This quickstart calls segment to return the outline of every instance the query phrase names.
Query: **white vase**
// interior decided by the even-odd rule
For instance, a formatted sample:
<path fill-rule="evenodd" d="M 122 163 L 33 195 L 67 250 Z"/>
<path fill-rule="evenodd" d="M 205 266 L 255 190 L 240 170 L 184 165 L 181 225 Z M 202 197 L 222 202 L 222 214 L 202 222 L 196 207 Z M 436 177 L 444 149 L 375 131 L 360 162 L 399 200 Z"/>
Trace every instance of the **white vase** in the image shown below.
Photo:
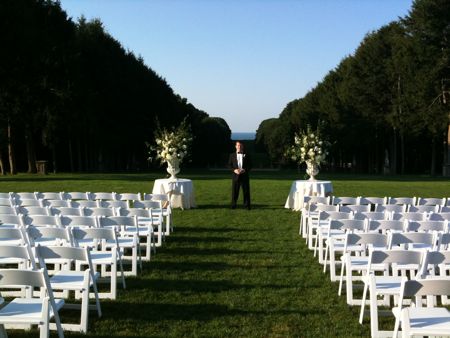
<path fill-rule="evenodd" d="M 312 161 L 306 161 L 307 168 L 306 169 L 306 173 L 310 176 L 309 179 L 311 181 L 315 180 L 315 176 L 317 176 L 319 172 L 319 168 L 318 164 Z"/>
<path fill-rule="evenodd" d="M 180 172 L 180 168 L 179 165 L 180 163 L 178 158 L 173 158 L 175 159 L 167 160 L 167 171 L 171 176 L 170 175 L 170 180 L 175 180 L 177 179 L 176 175 Z"/>

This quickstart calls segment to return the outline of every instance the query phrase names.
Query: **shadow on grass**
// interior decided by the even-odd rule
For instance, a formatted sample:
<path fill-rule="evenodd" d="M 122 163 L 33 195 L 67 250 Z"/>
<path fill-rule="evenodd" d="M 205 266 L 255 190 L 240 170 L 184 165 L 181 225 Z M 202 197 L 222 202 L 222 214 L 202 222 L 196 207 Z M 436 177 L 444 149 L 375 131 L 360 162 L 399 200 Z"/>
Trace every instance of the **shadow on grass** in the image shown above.
<path fill-rule="evenodd" d="M 255 239 L 245 239 L 233 237 L 217 237 L 205 235 L 204 237 L 196 236 L 179 236 L 175 237 L 175 236 L 171 237 L 170 242 L 173 243 L 201 243 L 229 243 L 231 244 L 235 242 L 259 242 L 259 240 Z"/>
<path fill-rule="evenodd" d="M 185 236 L 187 237 L 179 236 L 172 236 L 170 240 L 171 243 L 197 243 L 201 242 L 206 243 L 220 243 L 231 242 L 235 239 L 228 237 L 222 237 L 206 236 L 202 237 L 196 236 Z"/>
<path fill-rule="evenodd" d="M 181 248 L 170 248 L 170 255 L 195 256 L 204 256 L 227 255 L 234 255 L 239 254 L 237 255 L 243 254 L 247 255 L 249 254 L 266 252 L 267 251 L 238 250 L 222 248 L 217 248 L 211 249 L 207 248 L 189 247 L 185 247 Z"/>
<path fill-rule="evenodd" d="M 197 233 L 195 232 L 204 233 L 218 233 L 239 232 L 254 232 L 254 230 L 242 227 L 230 227 L 218 228 L 213 226 L 209 227 L 199 226 L 189 226 L 189 227 L 181 225 L 182 226 L 176 225 L 175 227 L 175 231 L 178 232 Z"/>
<path fill-rule="evenodd" d="M 221 271 L 229 269 L 231 267 L 227 264 L 222 262 L 197 262 L 193 263 L 187 262 L 171 262 L 163 261 L 159 262 L 155 260 L 149 267 L 149 271 L 183 271 Z"/>

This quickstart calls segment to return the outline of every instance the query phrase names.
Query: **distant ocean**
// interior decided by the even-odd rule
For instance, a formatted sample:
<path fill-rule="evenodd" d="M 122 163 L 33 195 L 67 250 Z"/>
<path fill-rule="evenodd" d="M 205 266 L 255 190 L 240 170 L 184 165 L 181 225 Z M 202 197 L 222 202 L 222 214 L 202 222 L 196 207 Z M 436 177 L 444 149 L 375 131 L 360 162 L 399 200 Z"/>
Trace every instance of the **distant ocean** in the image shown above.
<path fill-rule="evenodd" d="M 231 135 L 231 139 L 234 140 L 255 140 L 256 136 L 256 132 L 232 132 Z"/>

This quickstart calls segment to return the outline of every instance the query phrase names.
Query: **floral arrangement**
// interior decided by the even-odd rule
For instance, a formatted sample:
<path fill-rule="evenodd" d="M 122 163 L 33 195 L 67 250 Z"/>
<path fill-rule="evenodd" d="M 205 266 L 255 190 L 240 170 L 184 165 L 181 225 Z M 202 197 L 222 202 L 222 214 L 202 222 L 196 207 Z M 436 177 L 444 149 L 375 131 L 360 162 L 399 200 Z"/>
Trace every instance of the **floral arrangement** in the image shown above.
<path fill-rule="evenodd" d="M 286 153 L 292 160 L 300 164 L 304 162 L 319 165 L 324 162 L 326 157 L 328 153 L 326 149 L 329 145 L 329 143 L 321 139 L 319 129 L 314 132 L 312 131 L 310 126 L 308 124 L 306 132 L 296 133 L 294 138 L 295 144 L 289 147 Z"/>
<path fill-rule="evenodd" d="M 147 143 L 149 150 L 149 161 L 158 160 L 162 163 L 168 163 L 170 164 L 176 162 L 179 164 L 188 156 L 188 151 L 193 139 L 191 135 L 190 129 L 185 120 L 184 119 L 178 127 L 170 129 L 162 128 L 158 127 L 155 132 L 155 144 L 153 145 Z"/>

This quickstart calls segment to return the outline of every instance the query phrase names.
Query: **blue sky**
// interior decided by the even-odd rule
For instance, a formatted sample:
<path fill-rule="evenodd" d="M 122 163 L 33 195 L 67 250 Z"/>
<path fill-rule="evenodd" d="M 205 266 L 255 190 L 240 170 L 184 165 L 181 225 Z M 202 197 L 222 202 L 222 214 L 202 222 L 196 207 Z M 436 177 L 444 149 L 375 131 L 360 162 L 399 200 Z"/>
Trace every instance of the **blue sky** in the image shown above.
<path fill-rule="evenodd" d="M 75 22 L 82 14 L 88 19 L 99 18 L 107 31 L 127 49 L 142 57 L 146 64 L 166 80 L 176 93 L 210 115 L 224 118 L 233 132 L 254 132 L 262 120 L 278 116 L 287 103 L 303 96 L 346 56 L 353 53 L 367 33 L 408 14 L 413 0 L 61 0 L 61 6 Z"/>

